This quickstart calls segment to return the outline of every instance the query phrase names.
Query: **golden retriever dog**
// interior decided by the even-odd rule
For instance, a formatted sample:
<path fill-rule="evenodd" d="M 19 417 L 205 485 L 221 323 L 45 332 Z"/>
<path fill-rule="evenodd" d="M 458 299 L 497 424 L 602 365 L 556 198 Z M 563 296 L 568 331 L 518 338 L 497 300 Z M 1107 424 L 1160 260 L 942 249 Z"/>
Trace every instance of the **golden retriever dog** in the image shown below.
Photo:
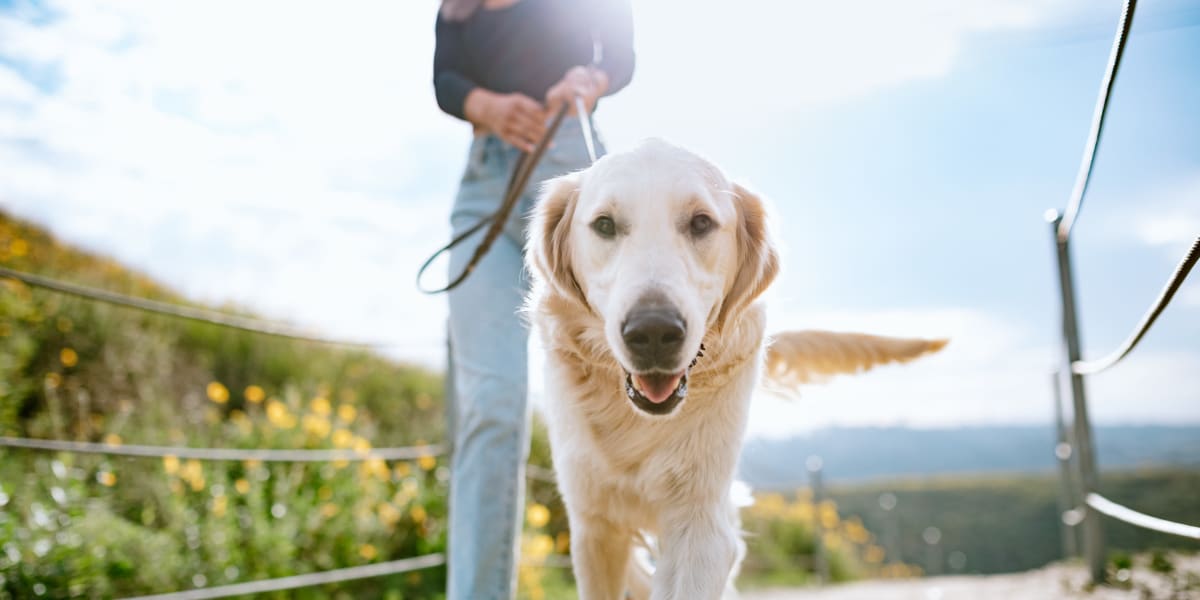
<path fill-rule="evenodd" d="M 653 139 L 626 153 L 605 156 L 590 168 L 548 181 L 533 214 L 526 260 L 535 280 L 526 311 L 539 332 L 546 352 L 546 415 L 554 465 L 571 527 L 571 555 L 581 600 L 616 600 L 627 596 L 660 600 L 705 600 L 733 596 L 732 580 L 744 551 L 737 514 L 730 494 L 753 391 L 764 373 L 771 382 L 793 385 L 831 374 L 857 372 L 882 363 L 907 361 L 940 348 L 946 342 L 815 331 L 782 332 L 767 342 L 764 307 L 757 300 L 779 272 L 779 258 L 768 234 L 768 218 L 762 201 L 698 155 Z M 652 574 L 633 558 L 633 550 L 650 536 L 657 541 Z"/>

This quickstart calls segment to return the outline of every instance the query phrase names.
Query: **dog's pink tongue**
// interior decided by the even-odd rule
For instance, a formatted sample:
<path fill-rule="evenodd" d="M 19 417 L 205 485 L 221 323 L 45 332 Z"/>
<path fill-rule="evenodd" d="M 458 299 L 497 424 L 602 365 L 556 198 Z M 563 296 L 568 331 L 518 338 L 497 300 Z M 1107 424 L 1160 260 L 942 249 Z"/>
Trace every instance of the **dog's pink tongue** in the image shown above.
<path fill-rule="evenodd" d="M 640 393 L 647 399 L 656 404 L 664 402 L 672 395 L 679 384 L 684 372 L 674 374 L 635 375 L 634 379 Z"/>

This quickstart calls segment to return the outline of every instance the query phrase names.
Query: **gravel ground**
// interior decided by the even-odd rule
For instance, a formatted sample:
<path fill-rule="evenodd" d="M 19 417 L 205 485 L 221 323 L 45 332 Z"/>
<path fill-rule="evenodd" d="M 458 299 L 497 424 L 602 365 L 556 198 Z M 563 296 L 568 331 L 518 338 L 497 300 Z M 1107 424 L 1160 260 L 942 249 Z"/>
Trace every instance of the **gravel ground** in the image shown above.
<path fill-rule="evenodd" d="M 1200 587 L 1193 586 L 1191 590 L 1177 592 L 1177 586 L 1171 578 L 1150 572 L 1142 559 L 1131 575 L 1132 585 L 1129 589 L 1105 587 L 1089 592 L 1084 589 L 1088 579 L 1086 570 L 1081 564 L 1058 564 L 1022 573 L 981 576 L 946 576 L 907 580 L 872 580 L 819 588 L 801 589 L 760 590 L 742 593 L 742 600 L 964 600 L 1073 599 L 1109 600 L 1157 599 L 1200 600 Z M 1191 572 L 1194 581 L 1200 578 L 1200 556 L 1173 556 L 1177 572 Z"/>

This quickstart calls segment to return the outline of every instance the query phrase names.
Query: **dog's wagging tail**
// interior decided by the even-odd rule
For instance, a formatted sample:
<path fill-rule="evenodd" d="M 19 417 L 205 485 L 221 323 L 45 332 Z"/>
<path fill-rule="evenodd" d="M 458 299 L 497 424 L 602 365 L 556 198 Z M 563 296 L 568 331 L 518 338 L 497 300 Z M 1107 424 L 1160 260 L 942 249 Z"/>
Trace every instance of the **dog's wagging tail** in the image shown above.
<path fill-rule="evenodd" d="M 948 339 L 895 338 L 861 333 L 836 332 L 821 330 L 784 331 L 772 335 L 767 348 L 764 368 L 766 379 L 778 386 L 793 388 L 804 384 L 821 382 L 834 375 L 859 373 L 880 365 L 892 363 L 906 363 L 920 357 L 940 350 L 948 344 Z"/>

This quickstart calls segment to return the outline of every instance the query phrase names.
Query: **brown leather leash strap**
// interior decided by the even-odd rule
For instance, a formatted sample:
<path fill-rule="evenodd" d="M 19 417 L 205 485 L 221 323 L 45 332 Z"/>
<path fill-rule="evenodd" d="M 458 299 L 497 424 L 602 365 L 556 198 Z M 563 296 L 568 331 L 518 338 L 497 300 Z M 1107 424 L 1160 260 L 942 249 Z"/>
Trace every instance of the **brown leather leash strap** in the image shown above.
<path fill-rule="evenodd" d="M 563 104 L 548 126 L 545 134 L 531 153 L 522 153 L 515 164 L 500 206 L 495 212 L 483 218 L 431 255 L 422 265 L 417 274 L 416 281 L 417 289 L 426 294 L 435 294 L 448 291 L 458 286 L 470 275 L 502 232 L 509 216 L 516 205 L 535 168 L 540 161 L 564 118 L 569 106 L 568 102 Z M 461 273 L 442 288 L 428 289 L 422 286 L 422 279 L 425 272 L 438 257 L 452 249 L 490 223 L 489 228 L 467 264 Z"/>

